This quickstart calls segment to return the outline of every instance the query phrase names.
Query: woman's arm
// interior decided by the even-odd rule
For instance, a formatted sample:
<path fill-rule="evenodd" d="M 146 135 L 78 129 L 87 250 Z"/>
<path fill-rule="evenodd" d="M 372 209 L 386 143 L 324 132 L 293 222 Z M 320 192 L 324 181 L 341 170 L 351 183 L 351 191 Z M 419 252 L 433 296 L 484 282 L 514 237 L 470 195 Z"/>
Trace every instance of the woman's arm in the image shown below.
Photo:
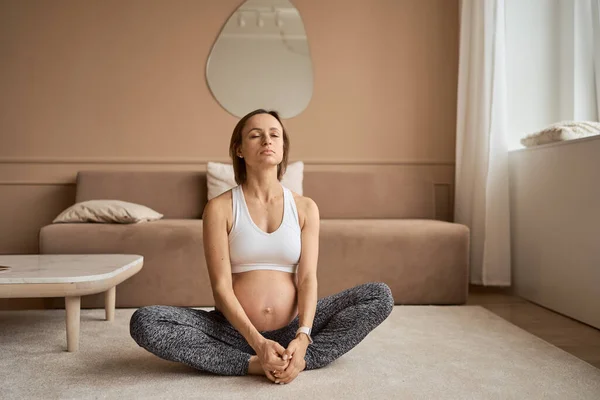
<path fill-rule="evenodd" d="M 317 271 L 320 217 L 318 208 L 315 202 L 309 198 L 304 198 L 302 202 L 303 219 L 301 236 L 302 248 L 297 274 L 298 284 L 298 302 L 299 326 L 305 326 L 312 327 L 316 311 L 317 299 Z M 276 377 L 275 383 L 288 383 L 297 377 L 298 373 L 306 367 L 305 357 L 309 342 L 308 336 L 300 333 L 295 339 L 291 341 L 283 356 L 284 360 L 292 358 L 289 366 L 282 372 L 277 372 L 273 375 Z"/>
<path fill-rule="evenodd" d="M 301 234 L 302 246 L 301 255 L 298 267 L 298 300 L 299 326 L 305 326 L 312 327 L 315 315 L 317 302 L 317 268 L 319 245 L 319 237 L 320 219 L 318 207 L 312 199 L 308 198 L 304 198 L 305 203 L 303 208 L 305 216 Z"/>
<path fill-rule="evenodd" d="M 229 255 L 229 247 L 227 233 L 227 221 L 224 204 L 229 202 L 226 197 L 219 197 L 209 201 L 204 210 L 203 217 L 203 235 L 204 251 L 216 307 L 222 312 L 227 319 L 244 337 L 248 343 L 257 353 L 260 346 L 265 339 L 250 321 L 234 293 L 232 284 L 231 267 Z"/>

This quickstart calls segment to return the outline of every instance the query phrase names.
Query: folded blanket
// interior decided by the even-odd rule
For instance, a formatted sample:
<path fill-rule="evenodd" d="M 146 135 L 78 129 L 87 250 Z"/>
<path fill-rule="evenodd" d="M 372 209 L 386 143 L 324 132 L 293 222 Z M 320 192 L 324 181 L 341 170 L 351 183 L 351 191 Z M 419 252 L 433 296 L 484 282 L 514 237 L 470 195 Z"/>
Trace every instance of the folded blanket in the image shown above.
<path fill-rule="evenodd" d="M 551 125 L 541 131 L 530 134 L 524 137 L 520 140 L 521 144 L 526 147 L 530 147 L 555 142 L 576 139 L 600 134 L 600 122 L 584 121 L 563 121 Z"/>

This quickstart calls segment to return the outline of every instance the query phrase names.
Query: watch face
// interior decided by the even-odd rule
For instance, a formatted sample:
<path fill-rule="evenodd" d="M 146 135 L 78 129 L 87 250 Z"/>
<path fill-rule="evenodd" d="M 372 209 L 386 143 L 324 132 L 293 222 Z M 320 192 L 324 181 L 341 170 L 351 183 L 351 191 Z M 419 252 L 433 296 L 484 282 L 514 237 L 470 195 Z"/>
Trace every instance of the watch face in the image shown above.
<path fill-rule="evenodd" d="M 312 331 L 312 328 L 306 327 L 300 327 L 297 332 L 303 332 L 309 334 L 307 335 L 311 335 Z"/>

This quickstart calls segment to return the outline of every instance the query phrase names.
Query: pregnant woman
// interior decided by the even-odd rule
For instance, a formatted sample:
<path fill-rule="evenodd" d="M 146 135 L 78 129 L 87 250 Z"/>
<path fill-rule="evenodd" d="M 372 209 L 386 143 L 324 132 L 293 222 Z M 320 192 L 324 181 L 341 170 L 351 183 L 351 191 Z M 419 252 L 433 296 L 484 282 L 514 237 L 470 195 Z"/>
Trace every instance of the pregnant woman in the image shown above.
<path fill-rule="evenodd" d="M 140 346 L 163 359 L 184 363 L 200 370 L 221 375 L 263 374 L 272 382 L 282 384 L 291 382 L 301 371 L 320 368 L 330 363 L 352 349 L 389 316 L 394 304 L 390 288 L 384 283 L 366 283 L 323 298 L 317 299 L 317 269 L 319 234 L 319 212 L 315 201 L 292 192 L 280 183 L 287 165 L 289 149 L 289 137 L 276 112 L 258 109 L 243 117 L 233 131 L 230 148 L 237 186 L 208 202 L 203 213 L 203 231 L 204 249 L 216 308 L 211 311 L 169 306 L 149 306 L 138 309 L 131 318 L 130 334 Z"/>

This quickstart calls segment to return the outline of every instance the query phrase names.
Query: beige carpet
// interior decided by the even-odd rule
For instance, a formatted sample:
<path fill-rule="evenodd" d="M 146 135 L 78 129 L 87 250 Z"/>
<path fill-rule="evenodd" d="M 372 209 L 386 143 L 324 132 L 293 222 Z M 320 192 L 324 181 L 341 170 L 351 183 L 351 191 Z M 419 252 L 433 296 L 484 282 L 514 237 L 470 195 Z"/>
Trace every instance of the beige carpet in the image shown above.
<path fill-rule="evenodd" d="M 28 311 L 0 311 L 0 399 L 44 398 L 93 399 L 205 398 L 216 399 L 331 399 L 335 398 L 392 399 L 600 399 L 600 370 L 518 328 L 479 306 L 444 307 L 432 306 L 396 306 L 391 316 L 354 349 L 323 369 L 303 372 L 290 385 L 275 385 L 262 376 L 222 377 L 200 373 L 186 366 L 158 359 L 137 346 L 129 336 L 128 323 L 133 309 L 118 309 L 114 323 L 103 321 L 103 310 L 82 310 L 80 349 L 78 353 L 66 353 L 64 310 Z"/>

